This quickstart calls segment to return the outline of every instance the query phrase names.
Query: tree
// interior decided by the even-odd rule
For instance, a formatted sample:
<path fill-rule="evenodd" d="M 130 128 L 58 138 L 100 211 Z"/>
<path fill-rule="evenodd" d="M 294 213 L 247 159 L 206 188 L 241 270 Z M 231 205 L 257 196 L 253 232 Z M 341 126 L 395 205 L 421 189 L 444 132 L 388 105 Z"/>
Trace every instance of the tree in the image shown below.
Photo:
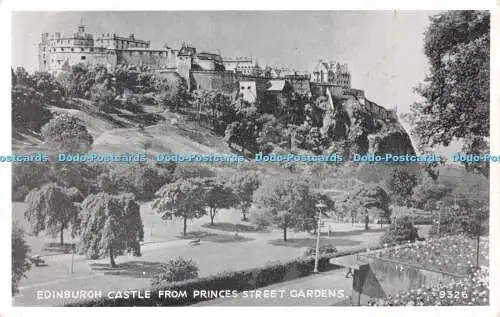
<path fill-rule="evenodd" d="M 391 178 L 390 183 L 390 191 L 392 192 L 395 199 L 400 205 L 409 205 L 411 197 L 413 194 L 413 189 L 418 183 L 417 177 L 413 174 L 401 169 L 395 171 Z"/>
<path fill-rule="evenodd" d="M 340 204 L 344 205 L 344 209 L 350 210 L 352 215 L 364 216 L 365 230 L 369 230 L 369 223 L 370 217 L 375 217 L 389 219 L 390 217 L 390 212 L 389 205 L 390 199 L 387 193 L 382 187 L 372 184 L 363 184 L 357 186 L 346 195 L 340 202 Z"/>
<path fill-rule="evenodd" d="M 452 192 L 452 185 L 449 183 L 440 181 L 436 181 L 431 178 L 426 178 L 423 183 L 419 185 L 414 188 L 414 192 L 412 196 L 412 200 L 415 204 L 415 207 L 429 211 L 435 211 L 437 208 L 437 202 L 441 200 Z"/>
<path fill-rule="evenodd" d="M 88 196 L 81 204 L 82 212 L 82 222 L 80 238 L 80 242 L 81 252 L 85 253 L 89 258 L 94 259 L 109 256 L 111 266 L 116 268 L 115 257 L 127 250 L 133 250 L 136 256 L 140 255 L 139 244 L 144 238 L 143 224 L 141 219 L 140 208 L 131 194 L 113 195 L 106 193 L 101 193 Z"/>
<path fill-rule="evenodd" d="M 410 217 L 406 216 L 400 218 L 396 218 L 391 224 L 380 240 L 382 244 L 387 244 L 391 245 L 395 243 L 401 242 L 408 241 L 414 242 L 418 237 L 418 229 L 414 226 L 412 221 Z"/>
<path fill-rule="evenodd" d="M 43 101 L 43 96 L 33 88 L 30 86 L 24 86 L 19 84 L 12 87 L 11 95 L 12 115 L 12 130 L 21 132 L 30 130 L 39 131 L 40 127 L 46 123 L 51 118 L 51 114 L 49 110 L 45 108 Z"/>
<path fill-rule="evenodd" d="M 68 195 L 65 189 L 53 183 L 49 183 L 37 189 L 32 190 L 25 198 L 26 208 L 24 216 L 30 223 L 33 234 L 37 235 L 44 230 L 56 237 L 58 232 L 60 236 L 60 244 L 64 245 L 63 235 L 65 230 L 71 226 L 71 233 L 72 237 L 76 236 L 79 226 L 79 216 L 78 209 Z"/>
<path fill-rule="evenodd" d="M 35 72 L 31 78 L 31 80 L 36 91 L 42 94 L 42 99 L 45 104 L 52 104 L 59 105 L 63 100 L 64 89 L 62 85 L 54 78 L 54 76 L 46 72 Z"/>
<path fill-rule="evenodd" d="M 217 213 L 218 209 L 223 208 L 229 208 L 235 205 L 237 201 L 235 196 L 232 191 L 230 187 L 226 186 L 226 180 L 221 177 L 216 177 L 214 178 L 204 179 L 203 181 L 205 188 L 205 204 L 209 209 L 209 213 L 211 224 L 212 226 L 214 223 L 214 219 Z"/>
<path fill-rule="evenodd" d="M 70 153 L 85 153 L 90 149 L 93 142 L 93 138 L 84 125 L 79 122 L 77 118 L 67 114 L 59 114 L 42 127 L 42 136 L 51 148 Z"/>
<path fill-rule="evenodd" d="M 311 195 L 309 191 L 309 184 L 303 181 L 298 181 L 292 178 L 282 178 L 278 179 L 271 179 L 267 181 L 254 192 L 254 201 L 269 214 L 271 221 L 281 229 L 283 230 L 283 240 L 287 241 L 287 229 L 296 227 L 300 228 L 299 224 L 303 224 L 305 219 L 314 219 L 315 209 L 311 207 Z"/>
<path fill-rule="evenodd" d="M 261 128 L 256 139 L 256 142 L 260 150 L 264 152 L 270 152 L 277 146 L 279 146 L 286 141 L 288 141 L 287 136 L 286 130 L 279 120 L 272 115 L 268 114 L 264 114 L 258 119 L 258 123 Z"/>
<path fill-rule="evenodd" d="M 133 164 L 131 167 L 129 163 L 126 165 L 115 165 L 110 167 L 108 171 L 99 177 L 99 185 L 102 190 L 111 194 L 126 193 L 133 193 L 138 200 L 148 200 L 154 198 L 154 193 L 166 183 L 170 181 L 172 177 L 172 173 L 169 171 L 150 164 Z"/>
<path fill-rule="evenodd" d="M 424 51 L 430 63 L 430 71 L 423 84 L 416 90 L 423 98 L 423 102 L 416 103 L 411 106 L 412 112 L 407 121 L 413 122 L 412 130 L 419 138 L 419 147 L 423 148 L 438 145 L 448 146 L 452 140 L 459 139 L 464 145 L 464 149 L 469 149 L 474 142 L 489 144 L 490 124 L 489 116 L 490 56 L 490 15 L 488 11 L 449 11 L 431 17 L 431 24 L 425 33 L 424 44 Z M 488 178 L 488 169 L 482 169 L 481 173 Z"/>
<path fill-rule="evenodd" d="M 202 180 L 198 178 L 190 178 L 192 179 L 179 180 L 173 183 L 168 184 L 159 189 L 156 193 L 157 198 L 153 201 L 152 207 L 157 213 L 161 214 L 163 218 L 167 219 L 173 216 L 178 217 L 183 219 L 183 235 L 187 235 L 187 220 L 189 219 L 200 218 L 206 214 L 205 205 L 206 207 L 205 196 L 205 188 Z"/>
<path fill-rule="evenodd" d="M 227 125 L 225 132 L 225 139 L 230 146 L 233 142 L 242 146 L 242 153 L 246 149 L 254 152 L 257 148 L 257 142 L 256 140 L 259 135 L 260 128 L 259 125 L 259 119 L 261 114 L 257 106 L 249 103 L 239 98 L 232 106 L 236 111 L 236 120 Z"/>
<path fill-rule="evenodd" d="M 51 181 L 50 176 L 50 166 L 46 164 L 30 163 L 23 162 L 21 163 L 12 163 L 12 196 L 15 201 L 24 201 L 25 197 L 30 191 L 47 183 Z"/>
<path fill-rule="evenodd" d="M 229 185 L 233 190 L 234 194 L 235 194 L 239 203 L 239 207 L 242 211 L 242 220 L 247 222 L 247 214 L 252 204 L 253 200 L 253 195 L 254 193 L 260 185 L 259 175 L 254 172 L 235 173 L 229 180 Z"/>
<path fill-rule="evenodd" d="M 155 90 L 160 96 L 160 102 L 163 107 L 172 111 L 177 111 L 186 104 L 189 97 L 188 88 L 185 79 L 180 76 L 176 73 L 172 73 L 168 77 L 160 78 L 156 79 L 156 85 Z"/>
<path fill-rule="evenodd" d="M 22 278 L 26 277 L 26 273 L 31 267 L 31 266 L 28 260 L 28 253 L 30 252 L 30 248 L 26 243 L 23 230 L 17 225 L 19 224 L 14 224 L 12 228 L 12 250 L 12 259 L 11 257 L 12 265 L 11 269 L 12 271 L 12 277 L 11 275 L 12 283 L 12 295 L 16 294 L 18 291 L 18 287 L 19 283 Z"/>
<path fill-rule="evenodd" d="M 236 120 L 236 110 L 231 106 L 232 99 L 231 95 L 225 94 L 221 91 L 217 90 L 213 91 L 201 90 L 197 90 L 192 93 L 193 103 L 192 101 L 193 108 L 197 110 L 200 118 L 202 114 L 208 118 L 213 129 L 218 134 L 223 134 L 230 123 Z"/>

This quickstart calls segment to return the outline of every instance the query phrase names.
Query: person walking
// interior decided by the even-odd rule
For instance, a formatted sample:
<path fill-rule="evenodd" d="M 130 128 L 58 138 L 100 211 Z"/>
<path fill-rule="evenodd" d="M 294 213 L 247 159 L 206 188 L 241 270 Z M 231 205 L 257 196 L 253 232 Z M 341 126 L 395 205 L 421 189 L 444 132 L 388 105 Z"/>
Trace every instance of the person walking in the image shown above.
<path fill-rule="evenodd" d="M 345 278 L 348 278 L 353 276 L 353 273 L 352 268 L 349 268 L 347 274 L 346 272 Z"/>

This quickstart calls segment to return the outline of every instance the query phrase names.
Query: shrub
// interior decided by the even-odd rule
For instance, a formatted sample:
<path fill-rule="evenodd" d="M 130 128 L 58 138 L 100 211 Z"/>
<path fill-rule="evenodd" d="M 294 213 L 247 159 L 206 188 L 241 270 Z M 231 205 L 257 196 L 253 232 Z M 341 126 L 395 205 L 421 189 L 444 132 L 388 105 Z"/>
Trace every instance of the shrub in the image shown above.
<path fill-rule="evenodd" d="M 414 242 L 418 237 L 418 229 L 414 227 L 413 223 L 408 215 L 400 218 L 396 218 L 392 224 L 390 225 L 388 229 L 381 238 L 381 244 L 390 244 L 401 241 L 409 241 Z"/>
<path fill-rule="evenodd" d="M 158 285 L 165 282 L 175 282 L 193 279 L 198 277 L 198 268 L 193 260 L 186 260 L 180 257 L 175 260 L 171 260 L 166 264 L 161 266 L 163 270 L 164 268 L 164 272 L 157 275 L 151 282 L 152 286 Z"/>
<path fill-rule="evenodd" d="M 205 178 L 212 177 L 216 176 L 214 172 L 209 167 L 199 164 L 178 164 L 175 169 L 173 175 L 173 179 L 175 180 L 191 178 Z"/>
<path fill-rule="evenodd" d="M 328 254 L 337 253 L 338 251 L 334 246 L 330 244 L 325 244 L 327 245 L 321 245 L 319 248 L 319 254 Z M 309 247 L 304 253 L 304 257 L 314 256 L 316 252 L 316 248 L 314 247 Z"/>
<path fill-rule="evenodd" d="M 93 142 L 93 138 L 84 125 L 76 118 L 68 114 L 59 114 L 42 127 L 41 131 L 44 139 L 48 146 L 55 150 L 59 150 L 63 152 L 76 153 L 86 153 L 91 147 Z"/>

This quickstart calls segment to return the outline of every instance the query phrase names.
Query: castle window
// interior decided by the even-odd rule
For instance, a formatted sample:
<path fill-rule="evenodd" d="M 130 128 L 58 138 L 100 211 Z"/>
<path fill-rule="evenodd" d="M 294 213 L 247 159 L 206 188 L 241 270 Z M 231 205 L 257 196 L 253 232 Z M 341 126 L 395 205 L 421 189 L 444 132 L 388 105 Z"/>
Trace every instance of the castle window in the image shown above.
<path fill-rule="evenodd" d="M 86 58 L 86 56 L 81 56 L 81 60 L 85 60 Z"/>
<path fill-rule="evenodd" d="M 94 51 L 93 48 L 90 48 L 90 52 L 93 52 Z"/>
<path fill-rule="evenodd" d="M 244 90 L 244 87 L 242 85 L 241 90 Z"/>
<path fill-rule="evenodd" d="M 71 48 L 71 52 L 74 52 L 74 48 Z"/>

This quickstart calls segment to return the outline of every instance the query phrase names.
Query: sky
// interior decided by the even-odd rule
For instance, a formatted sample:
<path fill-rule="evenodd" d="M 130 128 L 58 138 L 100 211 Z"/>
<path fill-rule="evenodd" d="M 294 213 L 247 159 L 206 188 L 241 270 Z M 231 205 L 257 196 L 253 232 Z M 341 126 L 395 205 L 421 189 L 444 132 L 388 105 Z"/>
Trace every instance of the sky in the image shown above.
<path fill-rule="evenodd" d="M 175 49 L 185 42 L 200 50 L 215 52 L 225 57 L 250 56 L 257 59 L 259 65 L 279 65 L 301 70 L 313 70 L 319 59 L 347 63 L 352 77 L 352 88 L 364 89 L 367 98 L 387 108 L 397 107 L 399 113 L 408 112 L 411 104 L 420 98 L 412 90 L 424 79 L 429 68 L 423 49 L 423 34 L 429 23 L 429 17 L 439 12 L 423 11 L 245 11 L 166 12 L 156 11 L 70 12 L 14 12 L 12 18 L 12 59 L 14 67 L 23 66 L 30 72 L 37 69 L 37 46 L 42 32 L 74 33 L 82 18 L 89 33 L 114 33 L 125 36 L 134 33 L 137 39 L 151 40 L 152 47 L 160 47 L 166 44 Z"/>

